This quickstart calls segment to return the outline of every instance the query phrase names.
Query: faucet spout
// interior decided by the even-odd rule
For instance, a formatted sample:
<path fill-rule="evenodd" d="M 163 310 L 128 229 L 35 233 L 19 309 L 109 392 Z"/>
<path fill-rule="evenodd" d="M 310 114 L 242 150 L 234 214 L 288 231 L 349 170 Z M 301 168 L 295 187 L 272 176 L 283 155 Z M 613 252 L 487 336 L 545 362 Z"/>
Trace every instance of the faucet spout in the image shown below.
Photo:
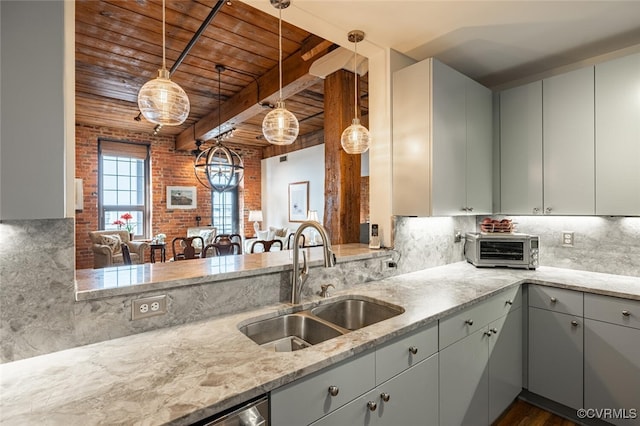
<path fill-rule="evenodd" d="M 299 304 L 301 292 L 305 282 L 308 277 L 308 263 L 306 254 L 303 250 L 303 262 L 302 271 L 300 267 L 299 256 L 300 251 L 299 246 L 299 239 L 305 229 L 312 228 L 319 232 L 323 242 L 323 249 L 324 267 L 335 267 L 335 255 L 332 250 L 330 239 L 326 230 L 319 222 L 313 221 L 307 221 L 302 223 L 295 233 L 293 240 L 293 262 L 292 285 L 292 293 L 291 300 L 292 304 Z"/>

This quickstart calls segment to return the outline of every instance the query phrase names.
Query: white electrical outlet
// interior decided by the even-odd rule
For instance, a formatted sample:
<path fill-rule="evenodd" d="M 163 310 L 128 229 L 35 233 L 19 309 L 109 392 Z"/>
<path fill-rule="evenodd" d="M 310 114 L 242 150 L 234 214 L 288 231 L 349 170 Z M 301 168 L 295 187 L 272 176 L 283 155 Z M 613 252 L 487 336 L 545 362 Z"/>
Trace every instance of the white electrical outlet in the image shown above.
<path fill-rule="evenodd" d="M 562 245 L 566 247 L 573 247 L 574 245 L 574 232 L 570 231 L 563 231 L 562 234 Z"/>
<path fill-rule="evenodd" d="M 167 296 L 164 295 L 150 297 L 137 299 L 132 300 L 132 320 L 136 320 L 153 316 L 165 314 L 167 311 Z"/>

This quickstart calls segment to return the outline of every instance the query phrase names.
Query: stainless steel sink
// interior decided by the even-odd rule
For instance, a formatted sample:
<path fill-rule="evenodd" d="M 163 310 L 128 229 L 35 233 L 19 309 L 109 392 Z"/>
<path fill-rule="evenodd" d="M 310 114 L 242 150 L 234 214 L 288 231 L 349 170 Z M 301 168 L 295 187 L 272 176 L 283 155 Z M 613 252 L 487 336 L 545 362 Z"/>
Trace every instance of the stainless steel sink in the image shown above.
<path fill-rule="evenodd" d="M 340 330 L 302 313 L 296 314 L 288 314 L 272 318 L 251 323 L 240 327 L 240 331 L 257 343 L 266 349 L 278 352 L 285 352 L 298 350 L 327 340 L 343 334 Z"/>
<path fill-rule="evenodd" d="M 341 300 L 325 305 L 319 306 L 311 310 L 312 314 L 324 320 L 332 323 L 349 330 L 356 330 L 399 315 L 405 312 L 403 308 L 393 305 L 387 305 L 367 300 L 354 298 Z"/>
<path fill-rule="evenodd" d="M 350 297 L 323 304 L 309 310 L 286 314 L 262 320 L 252 321 L 239 327 L 240 331 L 259 345 L 268 350 L 279 352 L 288 352 L 302 349 L 367 326 L 399 315 L 405 311 L 402 307 L 360 297 Z"/>

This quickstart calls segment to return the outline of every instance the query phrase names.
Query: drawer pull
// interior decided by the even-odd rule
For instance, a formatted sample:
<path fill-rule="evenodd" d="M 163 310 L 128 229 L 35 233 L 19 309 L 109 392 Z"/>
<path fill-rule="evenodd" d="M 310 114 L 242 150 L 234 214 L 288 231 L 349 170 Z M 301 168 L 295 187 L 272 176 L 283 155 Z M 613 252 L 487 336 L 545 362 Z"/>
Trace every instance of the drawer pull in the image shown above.
<path fill-rule="evenodd" d="M 368 401 L 370 402 L 367 402 L 367 406 L 370 411 L 376 411 L 377 407 L 377 406 L 376 402 L 372 401 Z"/>
<path fill-rule="evenodd" d="M 328 389 L 328 393 L 332 396 L 337 396 L 339 392 L 339 388 L 336 386 L 330 386 Z"/>
<path fill-rule="evenodd" d="M 508 305 L 513 305 L 513 301 L 511 300 L 507 300 L 505 303 Z"/>
<path fill-rule="evenodd" d="M 416 355 L 418 352 L 418 348 L 414 346 L 412 346 L 409 348 L 409 352 L 413 355 Z"/>
<path fill-rule="evenodd" d="M 380 394 L 381 399 L 385 402 L 388 402 L 390 399 L 390 394 L 384 392 Z"/>
<path fill-rule="evenodd" d="M 491 328 L 490 331 L 491 333 L 495 334 L 499 333 L 498 332 L 497 328 Z"/>
<path fill-rule="evenodd" d="M 489 336 L 493 335 L 492 334 L 492 332 L 490 331 L 486 331 L 485 330 L 484 335 Z"/>
<path fill-rule="evenodd" d="M 622 313 L 623 316 L 628 317 L 632 314 L 627 310 L 623 310 Z"/>
<path fill-rule="evenodd" d="M 472 326 L 474 322 L 472 319 L 467 319 L 465 322 L 467 325 Z"/>
<path fill-rule="evenodd" d="M 571 325 L 575 327 L 576 327 L 580 324 L 575 320 L 573 320 L 572 322 L 571 320 Z"/>
<path fill-rule="evenodd" d="M 551 297 L 550 299 L 551 303 L 555 303 L 557 302 L 557 298 L 555 297 Z"/>

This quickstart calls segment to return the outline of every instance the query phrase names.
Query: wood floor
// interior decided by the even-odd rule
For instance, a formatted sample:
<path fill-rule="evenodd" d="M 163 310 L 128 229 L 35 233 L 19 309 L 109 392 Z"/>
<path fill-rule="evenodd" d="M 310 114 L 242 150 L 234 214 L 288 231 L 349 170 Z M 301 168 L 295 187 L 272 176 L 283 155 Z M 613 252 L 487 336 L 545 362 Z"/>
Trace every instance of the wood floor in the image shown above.
<path fill-rule="evenodd" d="M 511 406 L 492 426 L 577 426 L 577 424 L 571 421 L 544 410 L 521 400 L 516 400 Z"/>

